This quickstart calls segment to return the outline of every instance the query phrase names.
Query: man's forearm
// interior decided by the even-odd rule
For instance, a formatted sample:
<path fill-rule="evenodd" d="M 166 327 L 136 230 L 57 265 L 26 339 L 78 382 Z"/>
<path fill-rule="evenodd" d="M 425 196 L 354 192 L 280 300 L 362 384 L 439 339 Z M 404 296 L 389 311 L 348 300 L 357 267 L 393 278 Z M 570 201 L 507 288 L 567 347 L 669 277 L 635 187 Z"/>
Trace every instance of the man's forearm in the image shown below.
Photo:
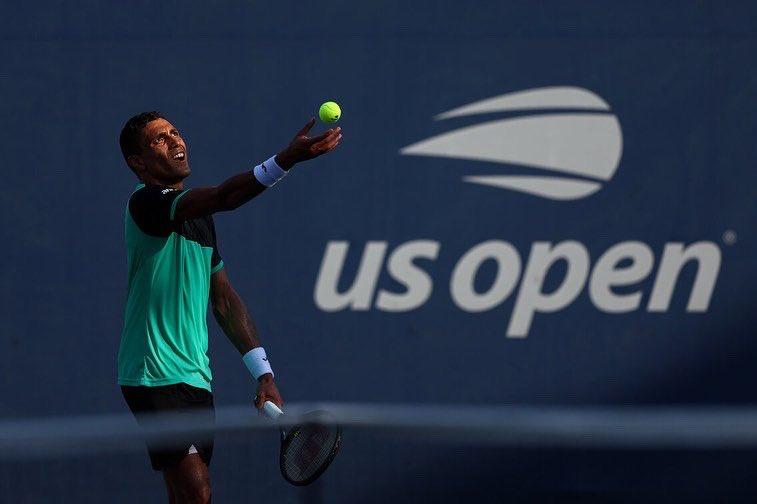
<path fill-rule="evenodd" d="M 215 188 L 217 192 L 217 211 L 227 211 L 236 209 L 264 191 L 266 186 L 257 181 L 249 170 L 231 177 L 223 182 Z"/>
<path fill-rule="evenodd" d="M 179 200 L 175 215 L 176 220 L 189 219 L 224 211 L 231 211 L 243 205 L 264 191 L 268 187 L 257 179 L 251 169 L 228 178 L 218 186 L 198 188 L 193 189 Z M 283 152 L 276 156 L 276 163 L 285 171 L 291 169 L 296 162 Z"/>
<path fill-rule="evenodd" d="M 219 300 L 213 305 L 213 312 L 217 321 L 228 338 L 241 354 L 244 355 L 252 349 L 261 346 L 255 325 L 246 307 L 237 293 L 230 288 L 229 291 Z"/>
<path fill-rule="evenodd" d="M 274 159 L 276 166 L 267 166 L 266 170 L 246 172 L 233 176 L 217 186 L 193 189 L 180 198 L 172 219 L 180 221 L 212 214 L 216 212 L 234 210 L 259 194 L 282 177 L 297 163 L 319 156 L 334 149 L 341 139 L 341 128 L 330 129 L 318 136 L 311 138 L 306 136 L 316 121 L 312 118 L 297 134 L 287 147 L 277 154 Z"/>
<path fill-rule="evenodd" d="M 254 323 L 247 309 L 239 296 L 232 288 L 227 288 L 221 297 L 216 298 L 212 308 L 216 319 L 231 342 L 243 356 L 255 348 L 260 347 L 260 343 Z M 262 374 L 253 372 L 253 369 L 249 369 L 257 379 L 256 406 L 262 408 L 265 402 L 270 400 L 280 407 L 284 404 L 274 380 L 269 364 L 267 370 L 263 370 Z"/>
<path fill-rule="evenodd" d="M 234 176 L 228 179 L 218 186 L 217 185 L 219 211 L 226 211 L 235 209 L 247 202 L 265 190 L 268 187 L 259 181 L 248 171 Z M 295 161 L 285 151 L 276 155 L 275 161 L 285 172 L 294 167 Z"/>
<path fill-rule="evenodd" d="M 233 210 L 247 202 L 265 190 L 266 186 L 258 182 L 249 170 L 231 177 L 219 185 L 214 187 L 194 188 L 179 200 L 174 219 L 180 221 L 210 215 L 217 212 Z"/>

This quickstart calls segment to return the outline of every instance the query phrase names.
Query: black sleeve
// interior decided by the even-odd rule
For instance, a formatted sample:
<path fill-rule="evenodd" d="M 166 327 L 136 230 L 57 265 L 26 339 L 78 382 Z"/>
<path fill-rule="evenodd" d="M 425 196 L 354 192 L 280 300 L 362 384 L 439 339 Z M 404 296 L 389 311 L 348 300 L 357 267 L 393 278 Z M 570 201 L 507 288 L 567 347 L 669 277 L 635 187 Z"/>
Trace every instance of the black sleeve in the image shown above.
<path fill-rule="evenodd" d="M 134 193 L 129 201 L 129 210 L 132 218 L 144 233 L 154 236 L 168 236 L 173 228 L 173 217 L 177 202 L 188 190 L 182 190 L 156 186 L 145 186 Z"/>
<path fill-rule="evenodd" d="M 211 274 L 215 273 L 224 267 L 224 264 L 219 252 L 217 241 L 215 228 L 213 219 L 211 214 L 207 218 L 209 223 L 210 231 L 211 229 L 212 247 L 213 249 L 211 259 Z"/>

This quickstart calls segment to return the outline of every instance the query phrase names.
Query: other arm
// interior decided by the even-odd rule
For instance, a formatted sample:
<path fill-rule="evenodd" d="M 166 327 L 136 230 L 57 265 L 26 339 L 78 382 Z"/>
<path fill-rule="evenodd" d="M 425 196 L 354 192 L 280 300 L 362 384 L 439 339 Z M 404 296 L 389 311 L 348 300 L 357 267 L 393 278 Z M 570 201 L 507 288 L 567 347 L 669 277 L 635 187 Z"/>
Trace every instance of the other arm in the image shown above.
<path fill-rule="evenodd" d="M 268 187 L 256 179 L 250 172 L 249 170 L 231 177 L 217 186 L 191 189 L 179 200 L 176 207 L 174 219 L 179 221 L 212 214 L 216 212 L 234 210 L 259 194 Z M 315 123 L 315 119 L 311 119 L 295 136 L 287 147 L 275 156 L 275 162 L 285 171 L 291 169 L 296 163 L 314 158 L 333 150 L 339 143 L 341 139 L 341 127 L 334 128 L 312 138 L 306 136 Z"/>
<path fill-rule="evenodd" d="M 228 338 L 242 356 L 253 349 L 261 346 L 255 325 L 245 305 L 232 286 L 224 268 L 211 275 L 211 300 L 214 316 Z M 267 373 L 258 378 L 257 395 L 259 401 L 256 405 L 261 408 L 267 399 L 281 407 L 283 403 L 271 373 Z"/>

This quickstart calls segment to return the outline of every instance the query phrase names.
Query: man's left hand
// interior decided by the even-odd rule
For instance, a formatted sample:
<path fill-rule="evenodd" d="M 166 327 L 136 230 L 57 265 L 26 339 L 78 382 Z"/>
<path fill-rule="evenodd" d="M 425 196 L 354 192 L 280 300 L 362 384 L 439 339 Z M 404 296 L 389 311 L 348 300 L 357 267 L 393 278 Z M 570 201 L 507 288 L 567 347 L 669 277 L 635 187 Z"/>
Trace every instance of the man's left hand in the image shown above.
<path fill-rule="evenodd" d="M 258 385 L 254 404 L 258 409 L 262 408 L 266 401 L 270 401 L 276 404 L 279 408 L 283 408 L 283 401 L 278 390 L 273 378 L 272 374 L 268 373 L 261 376 L 258 380 Z"/>
<path fill-rule="evenodd" d="M 317 136 L 313 137 L 306 136 L 315 123 L 314 117 L 298 132 L 287 147 L 276 155 L 276 162 L 283 170 L 288 170 L 297 163 L 317 157 L 331 151 L 338 146 L 342 138 L 341 127 L 332 128 Z"/>

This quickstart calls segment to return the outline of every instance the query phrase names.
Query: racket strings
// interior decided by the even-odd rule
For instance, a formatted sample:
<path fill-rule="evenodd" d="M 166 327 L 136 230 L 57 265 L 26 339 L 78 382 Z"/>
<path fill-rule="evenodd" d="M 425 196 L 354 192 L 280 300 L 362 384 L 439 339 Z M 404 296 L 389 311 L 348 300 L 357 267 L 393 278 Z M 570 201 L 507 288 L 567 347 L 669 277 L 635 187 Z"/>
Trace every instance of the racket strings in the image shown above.
<path fill-rule="evenodd" d="M 338 433 L 335 427 L 313 424 L 303 426 L 297 431 L 290 434 L 291 438 L 290 442 L 282 453 L 283 467 L 290 479 L 297 481 L 304 481 L 311 477 L 327 463 L 337 441 Z"/>

